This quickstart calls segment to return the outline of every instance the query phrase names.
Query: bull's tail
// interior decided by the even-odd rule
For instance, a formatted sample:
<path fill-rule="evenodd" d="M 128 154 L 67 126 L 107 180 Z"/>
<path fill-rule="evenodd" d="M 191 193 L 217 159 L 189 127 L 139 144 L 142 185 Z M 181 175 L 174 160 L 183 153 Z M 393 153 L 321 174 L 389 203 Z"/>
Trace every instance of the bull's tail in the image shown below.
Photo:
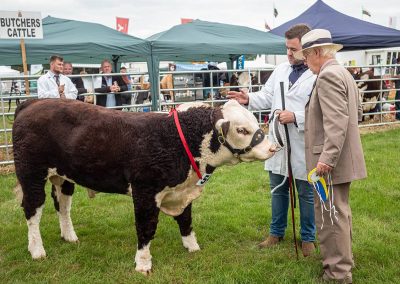
<path fill-rule="evenodd" d="M 16 119 L 19 113 L 24 109 L 28 107 L 32 104 L 39 101 L 38 99 L 29 99 L 27 100 L 22 103 L 18 105 L 15 111 L 14 119 Z"/>
<path fill-rule="evenodd" d="M 19 204 L 22 205 L 23 193 L 21 184 L 20 184 L 18 180 L 17 183 L 13 190 L 16 198 Z"/>

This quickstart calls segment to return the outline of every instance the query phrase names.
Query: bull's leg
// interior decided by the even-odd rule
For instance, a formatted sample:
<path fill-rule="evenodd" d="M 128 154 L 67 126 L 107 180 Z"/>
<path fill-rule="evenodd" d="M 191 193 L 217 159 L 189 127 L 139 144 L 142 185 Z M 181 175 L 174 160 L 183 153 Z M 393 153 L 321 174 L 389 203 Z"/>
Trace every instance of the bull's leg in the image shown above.
<path fill-rule="evenodd" d="M 150 198 L 142 198 L 134 195 L 134 200 L 135 222 L 138 242 L 136 255 L 135 260 L 136 265 L 135 270 L 144 274 L 147 275 L 151 273 L 152 264 L 151 259 L 152 257 L 150 253 L 150 242 L 154 237 L 157 226 L 158 221 L 159 209 L 156 205 L 154 199 Z"/>
<path fill-rule="evenodd" d="M 29 176 L 25 175 L 22 177 L 18 176 L 20 183 L 23 195 L 22 204 L 27 222 L 28 230 L 28 249 L 33 259 L 38 259 L 46 257 L 46 253 L 44 249 L 39 227 L 45 200 L 45 192 L 44 187 L 46 182 L 44 174 L 41 178 L 40 174 L 33 173 L 33 174 Z"/>
<path fill-rule="evenodd" d="M 194 231 L 192 229 L 191 222 L 192 224 L 191 212 L 192 204 L 189 204 L 185 209 L 181 215 L 174 217 L 174 218 L 177 222 L 179 226 L 180 232 L 181 233 L 183 246 L 188 249 L 189 252 L 192 252 L 200 250 L 200 248 L 197 242 Z"/>
<path fill-rule="evenodd" d="M 69 182 L 66 180 L 60 183 L 55 182 L 52 187 L 52 196 L 54 201 L 54 205 L 56 210 L 59 217 L 60 228 L 61 232 L 61 236 L 65 241 L 72 242 L 78 242 L 78 238 L 74 230 L 70 214 L 72 202 L 72 195 L 74 191 L 74 184 Z"/>

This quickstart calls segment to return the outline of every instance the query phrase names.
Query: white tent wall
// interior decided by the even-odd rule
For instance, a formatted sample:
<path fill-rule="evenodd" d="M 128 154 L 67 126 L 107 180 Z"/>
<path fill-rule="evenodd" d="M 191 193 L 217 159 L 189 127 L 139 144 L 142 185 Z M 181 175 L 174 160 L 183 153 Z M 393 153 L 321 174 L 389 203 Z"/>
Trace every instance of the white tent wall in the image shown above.
<path fill-rule="evenodd" d="M 0 94 L 4 95 L 2 94 L 8 95 L 11 90 L 12 80 L 2 79 L 5 77 L 19 76 L 20 74 L 21 73 L 17 70 L 15 70 L 7 66 L 0 66 L 0 82 L 1 80 L 0 87 Z"/>

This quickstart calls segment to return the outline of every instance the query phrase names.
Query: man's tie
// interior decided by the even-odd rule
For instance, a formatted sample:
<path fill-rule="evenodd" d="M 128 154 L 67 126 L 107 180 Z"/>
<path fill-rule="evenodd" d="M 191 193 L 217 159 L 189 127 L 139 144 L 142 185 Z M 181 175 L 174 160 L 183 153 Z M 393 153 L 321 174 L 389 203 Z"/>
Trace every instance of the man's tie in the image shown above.
<path fill-rule="evenodd" d="M 301 63 L 303 64 L 293 65 L 292 64 L 292 69 L 293 69 L 289 76 L 289 90 L 307 69 L 308 68 L 305 64 Z"/>
<path fill-rule="evenodd" d="M 54 75 L 54 76 L 57 86 L 61 86 L 60 85 L 59 75 Z"/>

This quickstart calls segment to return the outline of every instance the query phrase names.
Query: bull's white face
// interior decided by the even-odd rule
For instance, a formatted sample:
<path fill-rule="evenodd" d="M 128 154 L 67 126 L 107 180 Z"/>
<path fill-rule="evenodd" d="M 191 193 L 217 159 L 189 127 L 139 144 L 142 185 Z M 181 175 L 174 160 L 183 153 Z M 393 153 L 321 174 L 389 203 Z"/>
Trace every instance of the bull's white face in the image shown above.
<path fill-rule="evenodd" d="M 358 82 L 357 81 L 357 85 L 360 90 L 361 91 L 365 91 L 368 87 L 368 85 L 365 81 L 369 79 L 370 79 L 368 74 L 365 74 L 361 75 L 359 80 L 362 80 Z"/>
<path fill-rule="evenodd" d="M 223 106 L 222 111 L 224 119 L 217 122 L 216 126 L 217 130 L 224 122 L 229 121 L 229 129 L 226 136 L 226 139 L 233 148 L 242 149 L 250 145 L 254 134 L 259 128 L 258 122 L 253 114 L 242 106 L 235 100 L 230 100 Z M 240 160 L 245 162 L 257 160 L 265 160 L 271 157 L 274 153 L 275 148 L 268 140 L 266 136 L 263 141 L 254 147 L 252 150 L 245 154 L 240 155 Z"/>

